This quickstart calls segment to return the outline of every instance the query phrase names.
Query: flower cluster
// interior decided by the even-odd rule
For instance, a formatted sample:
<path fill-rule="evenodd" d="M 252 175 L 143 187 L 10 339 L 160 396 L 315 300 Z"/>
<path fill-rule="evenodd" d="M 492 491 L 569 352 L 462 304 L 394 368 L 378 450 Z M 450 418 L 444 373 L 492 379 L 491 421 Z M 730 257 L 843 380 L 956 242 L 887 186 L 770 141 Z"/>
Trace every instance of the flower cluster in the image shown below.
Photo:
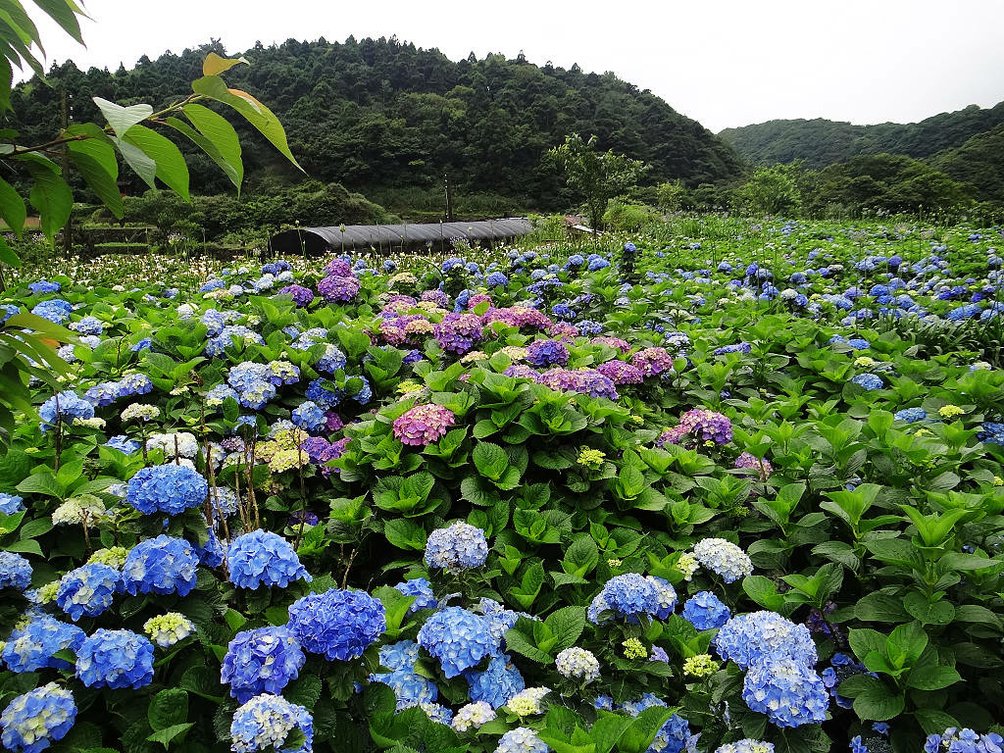
<path fill-rule="evenodd" d="M 462 521 L 458 521 L 445 528 L 435 530 L 428 536 L 424 560 L 430 568 L 443 570 L 453 573 L 480 567 L 485 564 L 488 553 L 487 542 L 483 531 Z"/>
<path fill-rule="evenodd" d="M 121 588 L 121 575 L 115 568 L 99 563 L 89 563 L 68 572 L 60 579 L 55 602 L 75 622 L 84 616 L 95 617 L 103 613 L 112 605 L 115 595 Z"/>
<path fill-rule="evenodd" d="M 611 613 L 624 617 L 629 622 L 638 622 L 639 616 L 644 615 L 665 620 L 672 612 L 677 600 L 676 592 L 668 582 L 661 578 L 650 576 L 645 577 L 635 573 L 628 573 L 613 577 L 606 583 L 600 593 L 595 596 L 587 611 L 589 620 L 594 623 L 603 622 Z"/>
<path fill-rule="evenodd" d="M 393 421 L 392 427 L 394 436 L 404 444 L 411 446 L 425 446 L 433 443 L 444 437 L 457 418 L 454 413 L 445 407 L 433 404 L 414 406 L 406 411 Z"/>
<path fill-rule="evenodd" d="M 75 420 L 89 420 L 95 417 L 94 405 L 89 401 L 80 397 L 73 391 L 67 390 L 58 393 L 43 403 L 39 410 L 39 416 L 41 420 L 40 428 L 43 432 L 61 422 L 66 423 L 71 423 Z"/>
<path fill-rule="evenodd" d="M 301 563 L 290 543 L 277 534 L 260 530 L 256 530 L 241 535 L 234 539 L 227 549 L 227 560 L 230 572 L 230 582 L 240 588 L 257 589 L 262 586 L 276 586 L 284 588 L 294 581 L 302 579 L 309 582 L 311 577 Z"/>
<path fill-rule="evenodd" d="M 304 707 L 289 702 L 277 695 L 262 694 L 251 699 L 238 708 L 234 715 L 230 729 L 232 753 L 263 753 L 268 750 L 280 753 L 308 753 L 312 752 L 313 732 L 313 719 Z M 286 744 L 295 730 L 302 736 L 302 743 L 296 747 L 291 747 Z"/>
<path fill-rule="evenodd" d="M 66 669 L 71 666 L 67 661 L 55 657 L 58 652 L 66 650 L 76 651 L 86 636 L 80 628 L 62 622 L 44 613 L 38 613 L 31 616 L 28 624 L 14 630 L 3 645 L 0 655 L 10 671 L 18 673 L 39 671 L 44 668 Z"/>
<path fill-rule="evenodd" d="M 753 565 L 748 555 L 738 546 L 724 539 L 718 538 L 707 538 L 695 543 L 693 550 L 694 556 L 702 566 L 720 576 L 727 583 L 731 583 L 753 573 Z"/>
<path fill-rule="evenodd" d="M 129 481 L 126 501 L 142 513 L 150 515 L 157 513 L 177 515 L 204 502 L 208 493 L 208 483 L 200 473 L 184 465 L 166 464 L 141 468 Z"/>
<path fill-rule="evenodd" d="M 144 623 L 144 631 L 154 644 L 163 648 L 168 648 L 190 636 L 195 630 L 194 624 L 185 616 L 176 612 L 171 612 L 151 618 Z"/>
<path fill-rule="evenodd" d="M 261 693 L 280 694 L 289 682 L 296 679 L 306 660 L 300 644 L 288 628 L 270 626 L 238 633 L 230 642 L 222 663 L 221 682 L 230 685 L 230 694 L 242 703 Z"/>
<path fill-rule="evenodd" d="M 433 614 L 422 627 L 418 635 L 418 644 L 439 661 L 446 677 L 450 678 L 455 677 L 479 664 L 485 657 L 493 655 L 498 651 L 498 643 L 492 635 L 487 619 L 458 607 L 448 607 Z"/>
<path fill-rule="evenodd" d="M 122 582 L 124 590 L 132 595 L 153 593 L 163 595 L 175 593 L 186 597 L 196 586 L 196 571 L 199 561 L 193 546 L 186 540 L 162 534 L 154 538 L 143 540 L 129 552 L 122 569 Z"/>
<path fill-rule="evenodd" d="M 556 668 L 559 674 L 564 677 L 588 683 L 598 679 L 600 675 L 600 664 L 593 653 L 585 649 L 577 647 L 571 647 L 559 652 L 556 658 Z"/>
<path fill-rule="evenodd" d="M 760 611 L 734 616 L 722 626 L 712 642 L 722 659 L 734 661 L 741 668 L 746 669 L 759 662 L 778 659 L 792 659 L 807 667 L 814 666 L 818 658 L 816 648 L 809 631 L 805 626 L 796 624 L 773 612 Z"/>
<path fill-rule="evenodd" d="M 75 723 L 77 710 L 72 694 L 55 683 L 51 682 L 14 698 L 0 715 L 0 740 L 7 749 L 19 753 L 39 753 L 65 737 Z"/>
<path fill-rule="evenodd" d="M 0 590 L 9 588 L 23 591 L 30 586 L 33 569 L 27 559 L 18 554 L 0 550 Z"/>
<path fill-rule="evenodd" d="M 382 603 L 364 592 L 334 589 L 322 593 L 310 594 L 296 601 L 290 606 L 288 627 L 307 651 L 321 655 L 330 660 L 348 661 L 357 658 L 382 635 L 386 627 L 385 611 Z"/>
<path fill-rule="evenodd" d="M 710 591 L 701 591 L 690 597 L 684 604 L 682 616 L 699 630 L 704 630 L 720 628 L 730 619 L 731 615 L 729 608 L 716 596 Z"/>
<path fill-rule="evenodd" d="M 658 447 L 667 444 L 682 444 L 688 440 L 701 443 L 705 442 L 717 445 L 723 445 L 732 441 L 733 435 L 733 430 L 731 422 L 726 416 L 716 412 L 700 408 L 694 408 L 684 413 L 681 417 L 678 425 L 664 432 L 657 441 Z"/>
<path fill-rule="evenodd" d="M 147 638 L 127 630 L 111 630 L 101 628 L 84 640 L 78 651 L 76 665 L 76 676 L 86 687 L 99 688 L 105 687 L 115 689 L 127 688 L 138 689 L 151 683 L 153 679 L 154 646 Z"/>

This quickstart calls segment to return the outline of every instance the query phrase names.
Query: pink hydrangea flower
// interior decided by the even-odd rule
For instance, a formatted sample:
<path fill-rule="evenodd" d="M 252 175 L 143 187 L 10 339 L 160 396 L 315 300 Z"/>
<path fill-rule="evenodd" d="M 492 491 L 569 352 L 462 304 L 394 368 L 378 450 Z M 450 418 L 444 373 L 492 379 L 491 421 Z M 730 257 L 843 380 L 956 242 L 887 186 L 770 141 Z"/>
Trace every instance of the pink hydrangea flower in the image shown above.
<path fill-rule="evenodd" d="M 392 427 L 394 436 L 404 444 L 412 446 L 425 446 L 441 439 L 455 422 L 456 417 L 454 413 L 445 407 L 433 404 L 426 404 L 413 407 L 394 420 Z"/>

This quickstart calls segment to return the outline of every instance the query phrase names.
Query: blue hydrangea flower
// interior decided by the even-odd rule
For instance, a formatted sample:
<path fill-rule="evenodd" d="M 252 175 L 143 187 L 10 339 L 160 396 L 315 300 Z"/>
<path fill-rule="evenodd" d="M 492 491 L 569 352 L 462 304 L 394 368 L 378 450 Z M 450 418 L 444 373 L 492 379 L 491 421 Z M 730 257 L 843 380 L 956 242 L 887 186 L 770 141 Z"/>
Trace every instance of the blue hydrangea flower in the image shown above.
<path fill-rule="evenodd" d="M 31 313 L 46 319 L 56 324 L 63 324 L 69 317 L 72 310 L 72 305 L 65 300 L 57 299 L 52 299 L 39 302 L 32 308 Z"/>
<path fill-rule="evenodd" d="M 1004 745 L 1004 738 L 999 734 L 993 732 L 981 735 L 971 729 L 950 727 L 941 734 L 932 734 L 927 737 L 923 749 L 925 753 L 943 753 L 947 751 L 951 753 L 996 753 L 1001 750 Z"/>
<path fill-rule="evenodd" d="M 379 682 L 387 685 L 394 690 L 398 710 L 415 705 L 431 703 L 438 698 L 438 690 L 435 684 L 415 671 L 415 665 L 419 657 L 419 645 L 413 641 L 406 640 L 380 647 L 380 665 L 389 668 L 389 672 L 371 674 L 369 678 L 371 682 Z"/>
<path fill-rule="evenodd" d="M 310 583 L 312 579 L 300 562 L 291 544 L 276 533 L 259 530 L 237 536 L 229 545 L 227 555 L 230 572 L 230 582 L 241 588 L 256 589 L 262 586 L 278 586 L 284 588 L 296 580 L 303 579 Z"/>
<path fill-rule="evenodd" d="M 13 515 L 26 510 L 22 497 L 5 493 L 0 493 L 0 514 L 9 515 Z"/>
<path fill-rule="evenodd" d="M 21 592 L 31 584 L 31 563 L 19 554 L 9 551 L 0 551 L 0 588 L 15 588 Z"/>
<path fill-rule="evenodd" d="M 481 529 L 464 522 L 458 521 L 447 527 L 434 531 L 429 535 L 426 547 L 424 561 L 430 568 L 441 569 L 454 573 L 483 566 L 487 558 L 488 548 L 484 533 Z"/>
<path fill-rule="evenodd" d="M 409 608 L 409 613 L 413 613 L 423 609 L 434 609 L 438 607 L 438 602 L 434 594 L 429 581 L 424 578 L 416 578 L 411 580 L 403 581 L 393 587 L 406 596 L 414 596 L 415 599 Z"/>
<path fill-rule="evenodd" d="M 382 635 L 386 627 L 385 610 L 382 603 L 365 592 L 335 589 L 331 589 L 326 592 L 306 595 L 289 606 L 289 627 L 307 651 L 325 656 L 329 660 L 347 661 L 357 658 Z"/>
<path fill-rule="evenodd" d="M 80 397 L 73 391 L 68 390 L 59 393 L 43 403 L 39 410 L 39 414 L 41 421 L 40 427 L 43 432 L 53 427 L 59 422 L 71 422 L 78 418 L 86 420 L 95 417 L 94 404 Z"/>
<path fill-rule="evenodd" d="M 731 616 L 729 608 L 716 596 L 707 590 L 697 593 L 685 602 L 682 615 L 686 619 L 699 630 L 705 630 L 719 628 L 727 622 Z"/>
<path fill-rule="evenodd" d="M 145 514 L 163 513 L 169 515 L 177 515 L 204 502 L 208 493 L 208 483 L 200 473 L 186 466 L 171 463 L 143 468 L 136 473 L 129 481 L 126 501 L 136 509 Z"/>
<path fill-rule="evenodd" d="M 16 753 L 39 753 L 64 737 L 74 725 L 77 709 L 72 694 L 55 683 L 51 682 L 14 698 L 0 716 L 0 740 L 5 748 Z"/>
<path fill-rule="evenodd" d="M 75 622 L 85 615 L 91 617 L 99 616 L 111 606 L 115 595 L 121 587 L 121 577 L 119 571 L 108 565 L 96 562 L 83 565 L 66 573 L 60 580 L 56 596 L 56 603 Z"/>
<path fill-rule="evenodd" d="M 819 657 L 809 629 L 803 625 L 796 624 L 773 612 L 767 610 L 734 616 L 721 627 L 714 639 L 713 644 L 721 657 L 726 660 L 731 660 L 745 670 L 753 664 L 769 659 L 792 659 L 806 667 L 814 667 Z"/>
<path fill-rule="evenodd" d="M 336 346 L 328 342 L 324 347 L 324 351 L 318 360 L 315 365 L 318 370 L 329 374 L 333 374 L 337 371 L 345 368 L 347 361 L 345 354 Z"/>
<path fill-rule="evenodd" d="M 640 615 L 646 615 L 664 619 L 671 613 L 676 603 L 676 593 L 670 584 L 661 578 L 645 577 L 636 573 L 628 573 L 612 577 L 593 600 L 587 612 L 588 619 L 596 624 L 602 621 L 608 611 L 623 617 L 629 622 L 636 623 Z"/>
<path fill-rule="evenodd" d="M 221 683 L 230 685 L 230 694 L 243 704 L 260 693 L 280 694 L 291 681 L 295 680 L 307 659 L 298 641 L 288 627 L 267 627 L 239 632 L 229 644 L 221 669 Z"/>
<path fill-rule="evenodd" d="M 40 295 L 54 293 L 61 291 L 61 285 L 59 282 L 42 279 L 27 285 L 32 294 Z"/>
<path fill-rule="evenodd" d="M 485 282 L 488 287 L 499 287 L 506 288 L 509 284 L 509 279 L 505 274 L 499 271 L 495 271 L 488 274 L 485 279 Z"/>
<path fill-rule="evenodd" d="M 850 381 L 868 391 L 873 391 L 882 389 L 884 384 L 880 376 L 872 373 L 864 373 L 856 375 Z"/>
<path fill-rule="evenodd" d="M 326 380 L 321 378 L 316 378 L 309 383 L 305 392 L 306 398 L 326 410 L 332 409 L 340 403 L 344 396 L 342 391 Z"/>
<path fill-rule="evenodd" d="M 484 658 L 498 652 L 498 644 L 491 634 L 487 620 L 473 613 L 458 607 L 448 607 L 432 615 L 419 631 L 418 642 L 428 653 L 439 661 L 447 678 L 456 677 L 464 671 L 473 668 Z"/>
<path fill-rule="evenodd" d="M 71 666 L 69 662 L 55 658 L 55 654 L 66 649 L 76 651 L 86 636 L 83 630 L 75 626 L 64 623 L 44 613 L 31 614 L 31 621 L 26 625 L 13 631 L 3 646 L 1 657 L 11 671 L 16 673 L 33 672 L 46 668 L 66 669 Z"/>
<path fill-rule="evenodd" d="M 312 717 L 306 708 L 291 703 L 277 695 L 263 694 L 252 698 L 236 710 L 231 725 L 231 750 L 235 753 L 261 753 L 266 750 L 278 753 L 311 753 L 313 736 Z M 295 729 L 303 735 L 303 744 L 297 747 L 287 746 L 286 742 Z"/>
<path fill-rule="evenodd" d="M 908 423 L 914 423 L 926 420 L 927 418 L 927 412 L 922 408 L 917 407 L 913 408 L 901 409 L 894 414 L 894 419 Z"/>
<path fill-rule="evenodd" d="M 309 432 L 315 432 L 326 427 L 326 418 L 324 410 L 314 403 L 310 401 L 305 401 L 291 412 L 291 421 L 297 426 Z"/>
<path fill-rule="evenodd" d="M 141 541 L 128 554 L 122 569 L 123 587 L 129 594 L 152 593 L 163 595 L 176 593 L 180 596 L 187 596 L 196 586 L 196 572 L 199 561 L 193 546 L 186 540 L 165 535 Z"/>
<path fill-rule="evenodd" d="M 829 696 L 822 680 L 815 671 L 801 662 L 788 658 L 768 658 L 751 666 L 744 680 L 742 696 L 748 707 L 755 712 L 766 714 L 773 724 L 782 728 L 792 728 L 825 721 L 829 703 Z"/>
<path fill-rule="evenodd" d="M 501 603 L 486 597 L 482 597 L 477 606 L 477 611 L 484 616 L 488 626 L 489 632 L 496 644 L 501 646 L 506 632 L 515 626 L 521 616 L 531 618 L 528 614 L 515 612 L 504 607 Z"/>
<path fill-rule="evenodd" d="M 226 553 L 221 542 L 213 529 L 209 529 L 206 545 L 194 544 L 194 550 L 200 564 L 210 568 L 216 568 L 222 565 L 226 557 Z"/>
<path fill-rule="evenodd" d="M 495 753 L 547 753 L 551 749 L 530 728 L 518 727 L 507 732 L 500 737 Z"/>
<path fill-rule="evenodd" d="M 687 720 L 674 713 L 658 731 L 653 741 L 646 751 L 646 753 L 697 753 L 696 743 L 698 736 L 692 734 Z"/>
<path fill-rule="evenodd" d="M 463 673 L 469 685 L 469 697 L 472 702 L 482 701 L 488 703 L 493 709 L 497 709 L 506 704 L 515 695 L 526 688 L 525 680 L 508 655 L 502 654 L 491 659 L 486 669 L 482 671 L 467 670 Z"/>
<path fill-rule="evenodd" d="M 981 426 L 978 435 L 978 439 L 985 443 L 1004 445 L 1004 423 L 985 421 Z"/>
<path fill-rule="evenodd" d="M 126 688 L 138 689 L 150 684 L 153 679 L 154 646 L 146 637 L 127 630 L 98 629 L 94 634 L 83 641 L 77 655 L 76 676 L 86 687 L 119 689 Z"/>
<path fill-rule="evenodd" d="M 141 443 L 125 435 L 115 435 L 105 442 L 104 446 L 121 452 L 127 455 L 130 455 L 138 451 L 141 447 Z"/>

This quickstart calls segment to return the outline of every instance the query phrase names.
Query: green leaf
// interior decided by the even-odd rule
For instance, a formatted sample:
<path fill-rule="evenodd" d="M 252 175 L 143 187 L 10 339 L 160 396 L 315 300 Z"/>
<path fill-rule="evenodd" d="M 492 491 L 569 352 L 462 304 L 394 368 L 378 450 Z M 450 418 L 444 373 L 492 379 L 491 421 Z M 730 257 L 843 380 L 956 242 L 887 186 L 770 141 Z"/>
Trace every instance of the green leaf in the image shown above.
<path fill-rule="evenodd" d="M 403 518 L 397 518 L 386 522 L 384 528 L 384 535 L 391 544 L 401 549 L 420 551 L 425 548 L 426 538 L 426 532 L 422 527 L 410 520 Z"/>
<path fill-rule="evenodd" d="M 114 143 L 125 160 L 137 175 L 152 189 L 156 188 L 157 167 L 156 162 L 137 146 L 120 138 L 115 138 Z"/>
<path fill-rule="evenodd" d="M 162 135 L 144 126 L 134 125 L 123 138 L 124 141 L 138 148 L 148 157 L 153 160 L 156 166 L 156 177 L 187 201 L 190 201 L 189 190 L 189 171 L 182 153 L 174 143 Z"/>
<path fill-rule="evenodd" d="M 8 244 L 4 238 L 0 235 L 0 262 L 4 263 L 11 267 L 18 268 L 21 266 L 21 260 L 17 254 Z"/>
<path fill-rule="evenodd" d="M 51 161 L 40 158 L 27 160 L 28 168 L 32 175 L 34 182 L 29 194 L 29 201 L 39 213 L 41 230 L 52 245 L 55 236 L 68 222 L 72 208 L 73 200 L 72 191 L 60 175 L 58 168 Z"/>
<path fill-rule="evenodd" d="M 85 15 L 82 10 L 74 0 L 33 0 L 35 4 L 51 18 L 68 34 L 80 44 L 84 44 L 77 15 Z"/>
<path fill-rule="evenodd" d="M 24 201 L 15 189 L 5 180 L 0 179 L 0 216 L 18 237 L 22 237 L 24 225 L 27 214 Z"/>
<path fill-rule="evenodd" d="M 153 115 L 153 106 L 146 104 L 138 104 L 127 107 L 122 106 L 99 97 L 92 97 L 94 102 L 102 112 L 116 136 L 121 140 L 131 127 L 145 120 Z"/>
<path fill-rule="evenodd" d="M 72 136 L 83 136 L 80 140 L 70 141 L 67 145 L 68 156 L 89 186 L 116 218 L 121 219 L 124 215 L 124 206 L 118 186 L 118 164 L 113 143 L 99 126 L 91 123 L 70 126 L 66 132 Z"/>
<path fill-rule="evenodd" d="M 573 646 L 581 634 L 585 626 L 586 614 L 585 608 L 580 606 L 569 606 L 558 609 L 545 619 L 545 623 L 553 634 L 556 640 L 555 644 L 548 649 L 552 654 Z"/>
<path fill-rule="evenodd" d="M 242 183 L 244 171 L 241 155 L 242 151 L 238 136 L 230 123 L 223 117 L 201 105 L 189 104 L 182 108 L 186 116 L 195 125 L 194 129 L 182 120 L 172 117 L 165 119 L 166 124 L 186 136 L 198 146 L 217 164 L 239 192 Z"/>
<path fill-rule="evenodd" d="M 269 140 L 293 165 L 302 170 L 289 148 L 285 132 L 277 117 L 263 104 L 246 92 L 235 89 L 228 89 L 225 82 L 218 76 L 212 75 L 197 79 L 192 85 L 193 91 L 204 96 L 232 107 Z"/>
<path fill-rule="evenodd" d="M 946 688 L 958 682 L 962 679 L 960 675 L 953 667 L 935 664 L 928 664 L 914 668 L 907 677 L 907 686 L 918 690 L 931 691 Z"/>
<path fill-rule="evenodd" d="M 152 730 L 163 730 L 183 724 L 188 716 L 188 694 L 186 690 L 179 688 L 172 688 L 159 691 L 151 700 L 147 712 L 147 718 Z"/>
<path fill-rule="evenodd" d="M 237 65 L 242 64 L 249 65 L 248 61 L 244 58 L 224 58 L 214 52 L 209 52 L 203 62 L 203 76 L 215 76 L 225 72 Z"/>
<path fill-rule="evenodd" d="M 39 494 L 53 497 L 58 499 L 62 499 L 64 490 L 50 470 L 44 469 L 23 480 L 16 487 L 19 492 L 30 494 Z"/>
<path fill-rule="evenodd" d="M 505 451 L 498 445 L 486 442 L 480 442 L 475 445 L 472 455 L 473 462 L 480 474 L 494 481 L 498 481 L 502 478 L 509 466 L 509 458 Z"/>
<path fill-rule="evenodd" d="M 174 725 L 157 731 L 147 737 L 147 741 L 153 742 L 157 742 L 163 745 L 165 749 L 169 748 L 171 743 L 177 738 L 181 738 L 196 724 L 192 722 Z"/>
<path fill-rule="evenodd" d="M 639 714 L 628 728 L 621 734 L 617 749 L 623 753 L 642 753 L 648 749 L 659 730 L 672 715 L 674 709 L 656 706 L 646 709 Z"/>

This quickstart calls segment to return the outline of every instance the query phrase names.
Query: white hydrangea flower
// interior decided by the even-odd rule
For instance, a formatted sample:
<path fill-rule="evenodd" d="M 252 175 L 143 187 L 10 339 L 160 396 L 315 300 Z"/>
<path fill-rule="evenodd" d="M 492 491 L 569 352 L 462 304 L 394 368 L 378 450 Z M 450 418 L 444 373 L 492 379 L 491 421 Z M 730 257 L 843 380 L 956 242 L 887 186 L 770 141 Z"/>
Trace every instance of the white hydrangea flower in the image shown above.
<path fill-rule="evenodd" d="M 493 720 L 496 718 L 496 712 L 492 709 L 491 705 L 484 701 L 477 701 L 479 702 L 470 703 L 460 708 L 454 717 L 452 724 L 455 731 L 462 732 L 466 732 L 472 729 L 476 729 L 484 724 Z"/>
<path fill-rule="evenodd" d="M 560 652 L 556 658 L 556 666 L 558 673 L 567 678 L 578 680 L 588 683 L 598 679 L 600 675 L 600 665 L 594 654 L 588 650 L 578 647 L 570 647 Z"/>

